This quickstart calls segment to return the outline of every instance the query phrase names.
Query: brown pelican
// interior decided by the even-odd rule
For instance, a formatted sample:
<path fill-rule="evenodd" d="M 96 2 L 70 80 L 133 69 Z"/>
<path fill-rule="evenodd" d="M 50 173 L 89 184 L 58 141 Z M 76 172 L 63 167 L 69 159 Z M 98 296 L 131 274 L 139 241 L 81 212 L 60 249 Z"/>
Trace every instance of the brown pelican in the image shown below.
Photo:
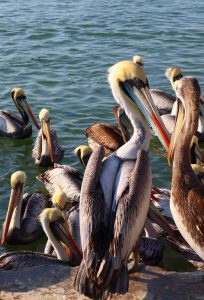
<path fill-rule="evenodd" d="M 167 134 L 149 93 L 146 76 L 142 67 L 134 63 L 128 61 L 124 61 L 117 64 L 109 69 L 109 82 L 114 98 L 123 109 L 130 120 L 133 127 L 133 135 L 129 141 L 117 150 L 102 163 L 104 152 L 101 146 L 92 153 L 86 168 L 82 184 L 80 202 L 80 227 L 83 258 L 81 265 L 75 280 L 75 286 L 78 291 L 93 298 L 101 299 L 103 293 L 125 293 L 128 288 L 127 260 L 141 233 L 145 222 L 149 206 L 151 187 L 151 174 L 150 165 L 148 157 L 148 151 L 150 139 L 150 131 L 149 126 L 145 118 L 147 118 L 153 128 L 156 129 L 159 137 L 167 149 L 169 145 L 169 138 Z"/>
<path fill-rule="evenodd" d="M 42 109 L 39 114 L 39 118 L 41 122 L 41 128 L 38 133 L 32 155 L 35 160 L 35 164 L 37 165 L 44 166 L 51 166 L 55 163 L 57 163 L 61 161 L 64 155 L 64 151 L 63 150 L 58 144 L 57 132 L 53 129 L 50 130 L 50 114 L 48 110 L 46 109 Z"/>
<path fill-rule="evenodd" d="M 81 252 L 76 245 L 69 231 L 66 220 L 65 221 L 65 216 L 62 212 L 55 208 L 47 208 L 40 214 L 39 218 L 43 228 L 47 236 L 55 250 L 56 256 L 57 254 L 57 259 L 51 255 L 34 252 L 22 251 L 24 252 L 17 252 L 6 253 L 0 256 L 0 269 L 22 269 L 22 268 L 40 265 L 57 264 L 64 264 L 65 262 L 72 266 L 76 266 L 80 263 L 82 256 Z"/>
<path fill-rule="evenodd" d="M 3 225 L 1 241 L 1 244 L 7 243 L 8 244 L 24 244 L 33 242 L 39 238 L 44 234 L 40 222 L 36 218 L 41 212 L 44 208 L 50 206 L 48 199 L 40 193 L 29 193 L 23 195 L 24 187 L 26 179 L 25 173 L 21 171 L 17 171 L 11 175 L 11 194 L 7 213 L 5 221 Z"/>
<path fill-rule="evenodd" d="M 181 69 L 173 67 L 166 69 L 165 75 L 170 82 L 174 91 L 176 91 L 178 84 L 181 78 L 183 78 L 183 75 Z M 175 101 L 175 103 L 172 109 L 172 110 L 171 114 L 163 116 L 162 115 L 162 119 L 169 133 L 172 134 L 174 129 L 175 123 L 175 118 L 177 114 L 177 101 Z M 204 115 L 203 100 L 201 97 L 199 106 L 200 110 L 200 114 L 199 117 L 198 126 L 196 134 L 198 137 L 199 141 L 203 141 L 204 137 Z"/>
<path fill-rule="evenodd" d="M 196 78 L 184 77 L 179 82 L 176 90 L 176 94 L 179 99 L 178 104 L 177 120 L 173 136 L 172 136 L 169 154 L 168 156 L 170 161 L 173 159 L 172 180 L 172 189 L 170 201 L 170 207 L 175 222 L 182 235 L 187 242 L 202 259 L 204 259 L 204 219 L 203 215 L 204 207 L 204 186 L 198 179 L 192 169 L 190 159 L 190 145 L 192 138 L 196 131 L 198 126 L 200 97 L 200 88 Z"/>
<path fill-rule="evenodd" d="M 10 112 L 2 110 L 0 112 L 0 135 L 9 136 L 9 137 L 18 138 L 24 138 L 29 137 L 32 133 L 32 126 L 29 122 L 29 117 L 27 116 L 30 116 L 38 130 L 40 128 L 34 116 L 26 99 L 26 96 L 24 91 L 20 88 L 14 88 L 11 92 L 11 96 L 17 108 L 21 115 L 21 118 L 17 116 Z"/>

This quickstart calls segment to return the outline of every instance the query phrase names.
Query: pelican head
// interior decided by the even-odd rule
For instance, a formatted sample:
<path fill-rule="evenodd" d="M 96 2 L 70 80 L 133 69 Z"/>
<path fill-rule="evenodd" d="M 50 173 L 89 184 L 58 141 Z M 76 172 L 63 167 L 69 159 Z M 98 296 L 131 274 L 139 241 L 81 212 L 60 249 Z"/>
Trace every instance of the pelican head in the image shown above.
<path fill-rule="evenodd" d="M 109 69 L 108 73 L 108 80 L 114 97 L 120 106 L 124 108 L 130 119 L 135 119 L 133 118 L 138 117 L 144 121 L 146 119 L 150 125 L 157 134 L 160 140 L 167 150 L 169 146 L 169 136 L 167 131 L 163 123 L 156 107 L 149 92 L 149 88 L 148 81 L 144 72 L 144 68 L 139 65 L 129 61 L 123 61 L 116 64 Z"/>
<path fill-rule="evenodd" d="M 53 205 L 58 208 L 58 209 L 63 211 L 67 209 L 66 208 L 68 201 L 66 194 L 64 193 L 59 185 L 57 185 L 55 189 L 55 193 L 53 194 L 52 201 Z"/>
<path fill-rule="evenodd" d="M 29 117 L 27 116 L 30 116 L 34 124 L 37 128 L 39 131 L 40 127 L 37 122 L 27 101 L 26 96 L 26 95 L 23 89 L 18 87 L 16 87 L 12 89 L 10 94 L 17 108 L 21 114 L 22 116 L 23 122 L 27 125 L 29 121 Z"/>
<path fill-rule="evenodd" d="M 92 153 L 92 148 L 87 145 L 81 145 L 77 147 L 74 150 L 75 156 L 76 154 L 82 166 L 85 168 Z"/>
<path fill-rule="evenodd" d="M 189 128 L 189 135 L 192 134 L 192 138 L 195 133 L 198 127 L 199 110 L 200 96 L 200 88 L 197 79 L 190 77 L 184 77 L 179 80 L 176 90 L 176 93 L 178 105 L 175 128 L 172 136 L 168 154 L 168 158 L 169 164 L 172 162 L 176 143 L 179 135 L 186 123 Z M 187 116 L 188 118 L 187 114 L 194 114 L 194 121 L 188 120 L 186 122 Z M 190 149 L 190 144 L 189 147 Z"/>
<path fill-rule="evenodd" d="M 41 123 L 42 129 L 42 139 L 45 140 L 46 144 L 48 148 L 49 155 L 52 162 L 54 162 L 54 157 L 52 144 L 50 128 L 50 114 L 48 110 L 44 108 L 40 110 L 39 117 Z M 40 155 L 46 155 L 46 150 L 42 149 L 42 154 Z"/>
<path fill-rule="evenodd" d="M 14 214 L 14 211 L 19 203 L 22 199 L 23 192 L 26 179 L 26 175 L 25 173 L 21 171 L 17 171 L 11 175 L 11 193 L 10 197 L 9 204 L 5 221 L 3 225 L 2 231 L 1 244 L 7 243 L 6 242 L 6 240 L 10 226 L 12 226 L 11 221 Z"/>
<path fill-rule="evenodd" d="M 169 67 L 171 68 L 167 68 L 165 72 L 165 75 L 170 82 L 174 91 L 176 91 L 178 84 L 179 80 L 183 77 L 182 70 L 179 68 L 173 67 Z"/>
<path fill-rule="evenodd" d="M 138 65 L 143 67 L 144 66 L 144 62 L 141 56 L 137 55 L 135 55 L 135 57 L 134 55 L 132 59 L 135 64 L 139 64 Z"/>
<path fill-rule="evenodd" d="M 43 210 L 41 214 L 39 215 L 39 219 L 45 232 L 50 239 L 57 253 L 58 259 L 61 259 L 65 261 L 72 261 L 73 251 L 78 255 L 78 258 L 79 262 L 82 258 L 82 256 L 81 252 L 73 239 L 71 235 L 66 221 L 65 216 L 59 209 L 55 208 L 48 208 Z"/>

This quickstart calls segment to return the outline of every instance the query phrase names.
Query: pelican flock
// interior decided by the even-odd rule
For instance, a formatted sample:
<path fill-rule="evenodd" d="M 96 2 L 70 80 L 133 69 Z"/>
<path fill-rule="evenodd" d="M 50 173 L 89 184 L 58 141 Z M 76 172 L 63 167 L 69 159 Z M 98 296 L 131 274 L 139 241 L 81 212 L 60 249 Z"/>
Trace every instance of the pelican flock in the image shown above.
<path fill-rule="evenodd" d="M 157 265 L 162 259 L 165 248 L 165 243 L 182 253 L 186 259 L 195 264 L 199 262 L 204 269 L 204 171 L 202 150 L 199 143 L 203 140 L 204 108 L 199 84 L 196 78 L 184 76 L 181 68 L 171 67 L 166 70 L 165 74 L 171 85 L 175 94 L 152 88 L 145 73 L 144 62 L 141 56 L 135 55 L 131 61 L 120 61 L 108 69 L 108 82 L 114 99 L 117 105 L 112 108 L 117 124 L 98 123 L 92 124 L 84 130 L 88 145 L 80 145 L 74 151 L 81 165 L 82 171 L 68 165 L 60 164 L 64 156 L 64 151 L 59 143 L 56 130 L 52 129 L 50 124 L 51 114 L 48 109 L 42 108 L 39 114 L 40 128 L 27 101 L 25 92 L 20 88 L 14 88 L 11 92 L 12 99 L 21 116 L 2 110 L 0 112 L 0 135 L 15 138 L 26 138 L 32 134 L 32 127 L 28 118 L 32 120 L 38 131 L 31 155 L 38 170 L 37 180 L 41 182 L 47 191 L 24 193 L 27 175 L 22 171 L 17 171 L 11 174 L 11 193 L 8 199 L 8 208 L 2 228 L 1 246 L 33 243 L 44 235 L 48 238 L 43 253 L 28 251 L 18 251 L 6 252 L 0 256 L 0 269 L 14 270 L 41 265 L 55 265 L 60 264 L 78 268 L 73 285 L 78 292 L 92 299 L 109 299 L 115 295 L 127 293 L 129 284 L 129 272 L 138 271 L 143 264 Z M 150 141 L 153 135 L 157 136 L 167 154 L 168 161 L 172 166 L 172 179 L 171 190 L 163 190 L 152 186 Z M 41 171 L 41 167 L 49 167 L 49 169 Z"/>

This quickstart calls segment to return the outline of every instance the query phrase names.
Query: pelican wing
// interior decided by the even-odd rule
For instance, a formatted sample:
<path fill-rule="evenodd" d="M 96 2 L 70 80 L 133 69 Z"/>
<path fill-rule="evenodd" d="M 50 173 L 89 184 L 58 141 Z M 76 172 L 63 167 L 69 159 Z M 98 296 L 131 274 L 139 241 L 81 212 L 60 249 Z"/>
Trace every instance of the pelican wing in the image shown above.
<path fill-rule="evenodd" d="M 97 144 L 101 145 L 110 150 L 113 151 L 117 150 L 120 147 L 124 144 L 122 135 L 119 129 L 114 126 L 110 124 L 95 124 L 86 129 L 85 134 L 88 137 L 94 140 Z"/>
<path fill-rule="evenodd" d="M 187 227 L 189 232 L 192 232 L 192 235 L 196 241 L 198 241 L 201 246 L 202 244 L 203 250 L 204 248 L 204 213 L 203 215 L 204 209 L 204 190 L 202 190 L 198 188 L 194 188 L 189 191 L 188 196 L 188 210 L 190 214 L 192 214 L 191 218 L 187 218 L 188 222 Z"/>
<path fill-rule="evenodd" d="M 24 214 L 22 218 L 21 231 L 24 237 L 32 235 L 33 233 L 41 235 L 43 231 L 41 225 L 38 219 L 39 214 L 41 213 L 43 209 L 50 207 L 51 207 L 51 203 L 43 194 L 39 193 L 33 193 L 27 200 L 27 204 L 25 208 Z"/>
<path fill-rule="evenodd" d="M 20 129 L 23 125 L 23 123 L 21 119 L 13 114 L 13 113 L 2 110 L 0 112 L 0 132 L 8 134 L 10 134 L 14 133 Z"/>
<path fill-rule="evenodd" d="M 100 187 L 99 180 L 101 165 L 102 160 L 104 155 L 104 149 L 99 146 L 98 150 L 93 152 L 89 160 L 84 174 L 84 178 L 82 184 L 80 202 L 80 222 L 81 244 L 83 253 L 83 257 L 89 276 L 93 278 L 96 267 L 100 258 L 103 254 L 104 245 L 107 241 L 107 237 L 105 237 L 104 213 L 105 207 L 105 203 L 103 197 L 102 191 Z"/>
<path fill-rule="evenodd" d="M 173 106 L 174 103 L 176 99 L 176 97 L 171 95 L 171 94 L 165 92 L 160 90 L 154 89 L 150 89 L 150 93 L 154 102 L 158 109 L 160 115 L 169 114 L 171 113 Z"/>
<path fill-rule="evenodd" d="M 151 168 L 147 152 L 143 150 L 139 150 L 135 166 L 130 176 L 129 183 L 129 188 L 127 188 L 126 192 L 118 201 L 115 213 L 115 218 L 113 222 L 113 238 L 108 251 L 102 261 L 97 274 L 98 282 L 108 285 L 112 278 L 114 271 L 119 271 L 127 261 L 129 255 L 136 243 L 143 228 L 146 218 L 149 206 L 151 190 Z"/>
<path fill-rule="evenodd" d="M 65 165 L 55 164 L 53 169 L 51 169 L 45 172 L 45 173 L 38 176 L 36 178 L 44 184 L 46 188 L 52 196 L 55 192 L 56 185 L 60 186 L 63 191 L 66 195 L 68 199 L 79 201 L 81 187 L 82 177 L 83 177 L 81 173 L 77 170 L 69 166 Z"/>

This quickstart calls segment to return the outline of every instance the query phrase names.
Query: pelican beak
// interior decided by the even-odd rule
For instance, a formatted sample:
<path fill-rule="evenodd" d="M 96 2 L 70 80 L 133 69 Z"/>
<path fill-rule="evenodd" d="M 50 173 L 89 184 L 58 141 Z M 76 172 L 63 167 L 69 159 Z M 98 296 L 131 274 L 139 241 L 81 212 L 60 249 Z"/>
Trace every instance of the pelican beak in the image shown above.
<path fill-rule="evenodd" d="M 54 162 L 54 157 L 52 144 L 51 135 L 50 129 L 50 125 L 49 121 L 45 121 L 44 119 L 41 120 L 42 126 L 42 132 L 44 135 L 46 139 L 48 147 L 48 149 L 51 161 Z"/>
<path fill-rule="evenodd" d="M 17 204 L 17 203 L 21 197 L 23 192 L 23 183 L 20 182 L 16 184 L 15 188 L 12 188 L 10 197 L 8 209 L 5 221 L 4 222 L 2 230 L 1 243 L 1 245 L 5 244 L 6 242 L 7 237 L 11 221 L 14 210 Z"/>
<path fill-rule="evenodd" d="M 169 148 L 170 140 L 170 136 L 158 112 L 157 108 L 154 103 L 149 91 L 149 87 L 148 83 L 144 84 L 141 80 L 137 80 L 136 78 L 132 80 L 126 80 L 125 84 L 126 94 L 129 94 L 129 98 L 133 100 L 133 101 L 138 107 L 150 125 L 157 135 L 161 142 L 167 151 Z"/>
<path fill-rule="evenodd" d="M 175 147 L 177 140 L 179 134 L 184 123 L 185 115 L 185 111 L 184 107 L 179 99 L 177 99 L 178 105 L 178 107 L 176 119 L 174 130 L 174 131 L 171 137 L 170 147 L 169 148 L 168 154 L 167 156 L 169 165 L 171 165 L 173 158 Z"/>
<path fill-rule="evenodd" d="M 55 223 L 53 224 L 55 229 L 55 233 L 58 235 L 59 239 L 65 250 L 65 251 L 69 258 L 69 261 L 72 261 L 73 253 L 74 252 L 75 252 L 77 256 L 79 261 L 81 261 L 83 257 L 81 252 L 73 238 L 69 230 L 67 223 L 64 220 L 63 222 L 55 224 Z M 58 226 L 55 226 L 56 225 Z"/>
<path fill-rule="evenodd" d="M 27 113 L 31 118 L 34 124 L 39 131 L 40 127 L 34 116 L 30 107 L 26 99 L 27 98 L 21 98 L 22 100 L 23 107 Z"/>

